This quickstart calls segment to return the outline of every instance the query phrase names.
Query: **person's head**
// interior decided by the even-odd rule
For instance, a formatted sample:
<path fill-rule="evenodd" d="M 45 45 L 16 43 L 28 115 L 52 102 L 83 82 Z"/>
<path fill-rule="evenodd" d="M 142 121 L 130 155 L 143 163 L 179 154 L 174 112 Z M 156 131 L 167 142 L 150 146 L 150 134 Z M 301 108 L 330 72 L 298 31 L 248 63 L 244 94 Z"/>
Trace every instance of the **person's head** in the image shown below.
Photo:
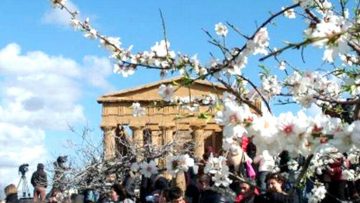
<path fill-rule="evenodd" d="M 38 163 L 37 168 L 38 171 L 43 171 L 45 167 L 44 164 L 40 163 Z"/>
<path fill-rule="evenodd" d="M 6 186 L 4 190 L 6 196 L 10 195 L 11 194 L 17 194 L 17 189 L 15 185 L 13 184 L 9 184 L 11 185 Z"/>
<path fill-rule="evenodd" d="M 269 192 L 283 192 L 282 188 L 284 183 L 285 183 L 285 178 L 281 175 L 278 173 L 270 173 L 266 178 L 267 188 Z"/>
<path fill-rule="evenodd" d="M 205 174 L 203 175 L 199 178 L 199 182 L 201 187 L 201 189 L 205 189 L 209 187 L 211 183 L 211 177 L 209 175 Z"/>
<path fill-rule="evenodd" d="M 119 201 L 123 200 L 127 197 L 125 188 L 121 184 L 115 183 L 111 188 L 111 199 L 114 201 Z"/>
<path fill-rule="evenodd" d="M 176 187 L 173 187 L 167 190 L 167 193 L 166 198 L 168 202 L 173 203 L 185 203 L 184 196 L 183 197 L 183 192 L 180 187 L 174 186 Z"/>
<path fill-rule="evenodd" d="M 254 194 L 254 187 L 249 184 L 250 183 L 245 182 L 241 182 L 239 185 L 240 189 L 240 195 L 241 193 L 244 197 L 248 197 Z"/>
<path fill-rule="evenodd" d="M 169 187 L 169 183 L 167 179 L 165 177 L 161 176 L 160 176 L 155 180 L 154 185 L 154 190 L 163 190 L 168 188 Z"/>
<path fill-rule="evenodd" d="M 165 190 L 161 190 L 159 196 L 158 203 L 167 203 L 167 198 L 166 200 L 167 196 L 168 189 L 163 189 Z"/>

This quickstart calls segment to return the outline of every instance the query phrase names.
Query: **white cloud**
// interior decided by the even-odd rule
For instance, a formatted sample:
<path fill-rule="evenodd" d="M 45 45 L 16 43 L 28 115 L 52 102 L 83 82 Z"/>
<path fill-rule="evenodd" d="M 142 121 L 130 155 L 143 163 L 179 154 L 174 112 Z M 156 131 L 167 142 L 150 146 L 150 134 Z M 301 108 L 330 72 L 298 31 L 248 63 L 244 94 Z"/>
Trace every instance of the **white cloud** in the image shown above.
<path fill-rule="evenodd" d="M 106 81 L 106 77 L 110 76 L 112 67 L 108 59 L 91 56 L 85 56 L 81 64 L 71 59 L 60 56 L 50 56 L 43 52 L 39 51 L 34 51 L 22 54 L 20 45 L 14 44 L 10 44 L 0 50 L 0 144 L 1 148 L 0 153 L 0 185 L 6 185 L 12 183 L 17 184 L 19 178 L 17 173 L 19 164 L 28 163 L 34 167 L 29 170 L 34 170 L 38 162 L 43 162 L 49 158 L 47 149 L 52 146 L 45 146 L 46 134 L 48 130 L 68 130 L 68 124 L 73 125 L 86 122 L 84 111 L 81 101 L 85 95 L 84 91 L 92 87 L 101 88 L 105 90 L 112 89 L 112 86 Z"/>
<path fill-rule="evenodd" d="M 1 188 L 9 184 L 18 184 L 20 177 L 18 173 L 18 167 L 22 164 L 27 163 L 31 165 L 30 171 L 34 171 L 37 163 L 41 162 L 45 163 L 47 156 L 46 150 L 44 145 L 45 133 L 43 130 L 37 129 L 33 129 L 29 127 L 25 126 L 20 127 L 16 125 L 8 123 L 0 122 L 0 144 L 1 148 L 0 155 L 0 177 L 2 177 L 0 181 Z M 29 180 L 31 174 L 26 174 Z"/>
<path fill-rule="evenodd" d="M 48 11 L 43 15 L 42 20 L 43 23 L 52 24 L 63 26 L 67 26 L 70 24 L 71 16 L 63 9 L 53 9 L 52 7 L 52 9 Z M 66 3 L 66 4 L 72 11 L 77 10 L 78 10 L 76 6 L 72 2 L 68 0 Z"/>
<path fill-rule="evenodd" d="M 95 57 L 93 56 L 85 56 L 83 61 L 84 65 L 88 70 L 86 74 L 86 77 L 91 85 L 105 90 L 110 91 L 114 90 L 113 85 L 112 87 L 106 79 L 107 77 L 113 74 L 111 62 L 108 59 Z"/>
<path fill-rule="evenodd" d="M 0 101 L 0 122 L 8 122 L 20 125 L 28 125 L 34 127 L 52 129 L 62 129 L 66 128 L 68 123 L 72 123 L 85 120 L 82 106 L 78 102 L 82 94 L 80 87 L 77 81 L 82 77 L 81 72 L 81 66 L 71 59 L 67 59 L 60 57 L 51 57 L 42 52 L 30 52 L 24 55 L 21 55 L 20 47 L 15 44 L 11 44 L 0 51 L 0 74 L 4 79 L 1 85 L 3 90 L 0 94 L 2 99 Z"/>

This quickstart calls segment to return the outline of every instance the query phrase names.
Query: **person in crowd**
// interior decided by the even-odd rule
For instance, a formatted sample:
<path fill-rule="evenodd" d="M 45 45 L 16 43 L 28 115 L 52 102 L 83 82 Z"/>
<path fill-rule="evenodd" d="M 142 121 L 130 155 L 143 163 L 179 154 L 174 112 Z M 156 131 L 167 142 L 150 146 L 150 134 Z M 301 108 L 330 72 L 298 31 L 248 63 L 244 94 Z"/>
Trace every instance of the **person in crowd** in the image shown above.
<path fill-rule="evenodd" d="M 71 199 L 71 203 L 83 203 L 85 198 L 83 194 L 79 194 L 73 193 L 75 194 L 71 194 L 70 201 Z"/>
<path fill-rule="evenodd" d="M 116 203 L 134 203 L 134 200 L 131 199 L 129 194 L 126 191 L 126 190 L 123 185 L 115 183 L 111 188 L 111 200 Z"/>
<path fill-rule="evenodd" d="M 15 185 L 13 184 L 9 184 L 11 185 L 6 186 L 4 190 L 6 196 L 5 203 L 17 203 L 19 202 L 17 194 L 17 189 Z"/>
<path fill-rule="evenodd" d="M 205 174 L 204 174 L 200 176 L 199 181 L 199 189 L 201 192 L 206 190 L 209 186 L 210 188 L 211 181 L 211 177 L 209 175 Z"/>
<path fill-rule="evenodd" d="M 159 176 L 155 178 L 153 186 L 153 190 L 151 194 L 147 196 L 146 197 L 146 202 L 151 203 L 157 203 L 160 201 L 159 199 L 161 195 L 161 193 L 165 190 L 169 188 L 169 182 L 164 176 L 160 175 L 157 175 Z"/>
<path fill-rule="evenodd" d="M 233 201 L 230 201 L 228 197 L 227 197 L 223 194 L 217 191 L 210 188 L 208 188 L 201 193 L 200 200 L 199 202 L 202 203 L 229 203 Z"/>
<path fill-rule="evenodd" d="M 234 202 L 237 203 L 253 203 L 255 198 L 255 195 L 258 195 L 258 193 L 254 185 L 252 185 L 247 182 L 241 182 L 239 186 L 240 190 L 240 191 L 236 198 Z"/>
<path fill-rule="evenodd" d="M 175 186 L 168 189 L 163 192 L 160 198 L 160 203 L 186 203 L 184 196 L 184 192 L 179 187 Z"/>
<path fill-rule="evenodd" d="M 136 186 L 135 179 L 132 175 L 128 174 L 127 174 L 121 184 L 122 184 L 125 189 L 125 193 L 126 192 L 128 197 L 131 199 L 135 199 L 135 188 Z"/>
<path fill-rule="evenodd" d="M 266 178 L 267 188 L 267 192 L 261 195 L 255 197 L 254 202 L 255 203 L 265 203 L 263 202 L 270 203 L 297 203 L 300 201 L 299 200 L 295 192 L 294 192 L 290 194 L 286 193 L 283 189 L 284 184 L 286 180 L 283 176 L 278 173 L 269 173 Z"/>
<path fill-rule="evenodd" d="M 89 188 L 90 189 L 86 189 L 84 192 L 84 203 L 93 203 L 97 202 L 99 198 L 99 194 L 94 190 Z"/>
<path fill-rule="evenodd" d="M 187 186 L 186 187 L 185 194 L 186 202 L 191 203 L 197 203 L 199 200 L 200 191 L 199 186 L 198 177 L 193 167 L 190 167 L 188 171 L 185 173 L 186 181 Z"/>
<path fill-rule="evenodd" d="M 233 172 L 236 174 L 242 175 L 246 177 L 248 176 L 246 168 L 246 162 L 252 163 L 252 161 L 239 145 L 234 145 L 230 147 L 230 152 L 228 155 L 227 160 L 230 168 L 232 172 Z"/>
<path fill-rule="evenodd" d="M 59 201 L 59 196 L 61 195 L 61 191 L 58 189 L 55 188 L 51 190 L 50 194 L 48 200 L 49 198 L 49 203 L 55 203 Z"/>
<path fill-rule="evenodd" d="M 266 192 L 266 176 L 270 173 L 271 173 L 275 166 L 275 162 L 273 158 L 270 154 L 268 150 L 264 150 L 261 154 L 255 157 L 253 162 L 256 164 L 258 164 L 258 168 L 257 185 L 259 186 L 262 193 Z"/>
<path fill-rule="evenodd" d="M 246 148 L 246 152 L 248 155 L 252 160 L 254 159 L 256 155 L 257 149 L 256 145 L 253 142 L 253 137 L 255 136 L 250 136 L 252 137 L 248 137 L 248 143 Z"/>
<path fill-rule="evenodd" d="M 200 194 L 199 201 L 197 202 L 204 203 L 224 203 L 233 202 L 229 200 L 232 198 L 227 196 L 219 192 L 212 187 L 214 183 L 213 182 L 211 179 L 211 176 L 205 174 L 199 177 L 199 186 Z"/>
<path fill-rule="evenodd" d="M 342 154 L 340 153 L 335 153 L 331 155 L 333 160 L 332 163 L 329 163 L 321 176 L 319 177 L 325 185 L 328 191 L 324 200 L 324 202 L 335 202 L 338 200 L 336 199 L 345 200 L 346 198 L 346 180 L 342 179 L 342 174 L 344 159 Z"/>
<path fill-rule="evenodd" d="M 34 202 L 44 202 L 46 198 L 46 188 L 48 184 L 47 179 L 47 175 L 44 169 L 44 164 L 40 163 L 37 166 L 37 170 L 32 174 L 31 181 L 32 186 L 33 184 L 34 190 Z"/>
<path fill-rule="evenodd" d="M 160 192 L 159 200 L 159 203 L 167 203 L 168 202 L 167 199 L 166 199 L 169 188 L 165 189 Z"/>

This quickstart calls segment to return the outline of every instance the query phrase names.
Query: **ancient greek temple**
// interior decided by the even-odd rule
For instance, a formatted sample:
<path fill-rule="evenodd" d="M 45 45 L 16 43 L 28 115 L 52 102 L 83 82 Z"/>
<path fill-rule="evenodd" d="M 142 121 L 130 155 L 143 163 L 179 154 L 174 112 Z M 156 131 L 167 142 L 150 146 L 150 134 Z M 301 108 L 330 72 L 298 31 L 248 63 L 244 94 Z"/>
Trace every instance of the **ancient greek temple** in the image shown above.
<path fill-rule="evenodd" d="M 193 153 L 195 157 L 201 158 L 207 146 L 211 146 L 216 150 L 221 149 L 222 139 L 221 134 L 222 130 L 221 126 L 217 125 L 213 119 L 199 119 L 199 113 L 208 110 L 208 106 L 199 106 L 199 111 L 191 111 L 185 108 L 180 108 L 177 106 L 162 105 L 163 101 L 158 92 L 161 84 L 175 84 L 181 82 L 181 77 L 164 80 L 138 87 L 104 95 L 97 99 L 98 103 L 102 104 L 102 113 L 101 128 L 103 132 L 104 155 L 104 159 L 110 159 L 117 156 L 117 151 L 121 151 L 121 145 L 117 143 L 116 138 L 121 139 L 122 136 L 126 136 L 123 131 L 118 129 L 131 129 L 132 133 L 127 137 L 141 146 L 144 142 L 144 132 L 151 132 L 150 137 L 152 144 L 160 146 L 175 140 L 179 143 L 191 143 L 195 145 Z M 204 98 L 204 96 L 212 94 L 220 98 L 225 90 L 223 86 L 215 84 L 202 80 L 197 80 L 189 86 L 179 86 L 175 87 L 174 97 L 187 98 Z M 131 107 L 134 102 L 138 102 L 146 109 L 145 115 L 137 117 L 133 117 L 133 110 Z M 210 111 L 211 115 L 215 112 Z"/>

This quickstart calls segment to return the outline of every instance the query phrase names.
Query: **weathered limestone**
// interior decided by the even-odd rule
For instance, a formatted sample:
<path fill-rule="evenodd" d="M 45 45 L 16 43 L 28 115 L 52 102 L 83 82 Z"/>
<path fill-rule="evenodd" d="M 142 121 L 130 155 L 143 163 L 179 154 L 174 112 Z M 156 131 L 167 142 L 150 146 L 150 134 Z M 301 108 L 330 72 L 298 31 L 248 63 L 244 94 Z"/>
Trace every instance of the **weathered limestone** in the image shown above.
<path fill-rule="evenodd" d="M 102 129 L 104 134 L 103 143 L 104 153 L 103 155 L 105 160 L 107 160 L 111 159 L 115 157 L 116 150 L 115 137 L 115 131 L 116 127 L 114 126 L 103 126 Z"/>
<path fill-rule="evenodd" d="M 133 137 L 132 142 L 138 147 L 142 147 L 144 143 L 143 136 L 143 131 L 145 124 L 137 122 L 133 122 L 132 124 L 131 122 L 129 126 L 133 133 Z"/>
<path fill-rule="evenodd" d="M 173 142 L 173 133 L 175 129 L 175 124 L 173 123 L 161 123 L 159 126 L 159 127 L 162 131 L 163 140 L 162 144 L 165 145 L 170 143 Z"/>
<path fill-rule="evenodd" d="M 207 123 L 199 121 L 190 124 L 191 128 L 193 131 L 193 139 L 195 144 L 194 151 L 194 156 L 199 160 L 201 160 L 204 153 L 204 129 Z"/>

